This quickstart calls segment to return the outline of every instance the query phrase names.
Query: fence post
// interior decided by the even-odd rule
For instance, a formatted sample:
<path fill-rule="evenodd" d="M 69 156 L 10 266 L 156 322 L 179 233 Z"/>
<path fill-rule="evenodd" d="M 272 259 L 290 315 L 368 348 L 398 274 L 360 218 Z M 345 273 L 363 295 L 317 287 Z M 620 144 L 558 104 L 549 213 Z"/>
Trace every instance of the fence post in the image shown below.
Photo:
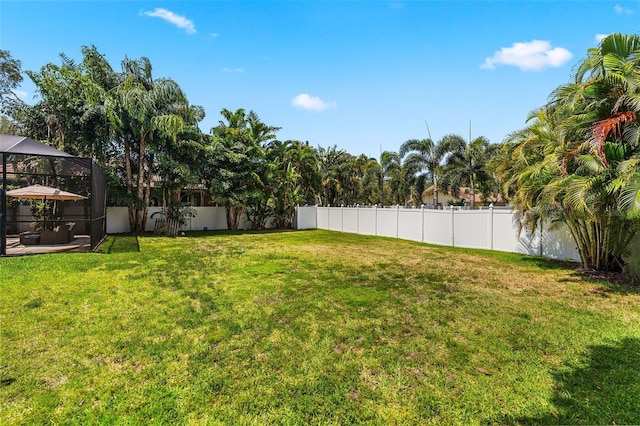
<path fill-rule="evenodd" d="M 454 231 L 455 233 L 454 218 L 454 206 L 451 206 L 451 246 L 454 247 L 455 247 L 455 238 Z"/>
<path fill-rule="evenodd" d="M 378 235 L 377 228 L 377 215 L 378 217 L 377 209 L 377 205 L 378 204 L 374 205 L 374 235 L 376 236 Z"/>
<path fill-rule="evenodd" d="M 319 209 L 317 203 L 315 206 L 315 213 L 316 211 L 315 218 L 315 225 L 314 223 L 315 228 L 313 229 L 317 229 L 318 227 L 318 219 Z"/>
<path fill-rule="evenodd" d="M 490 249 L 493 250 L 494 244 L 493 238 L 494 214 L 494 207 L 493 203 L 490 203 L 489 210 L 489 216 L 490 224 L 489 229 L 490 235 L 489 233 L 490 245 Z"/>
<path fill-rule="evenodd" d="M 359 204 L 357 204 L 356 207 L 356 233 L 359 234 Z"/>
<path fill-rule="evenodd" d="M 424 204 L 421 204 L 421 242 L 425 243 L 424 242 Z"/>
<path fill-rule="evenodd" d="M 399 234 L 399 205 L 396 205 L 396 238 L 398 238 Z"/>
<path fill-rule="evenodd" d="M 327 214 L 328 230 L 331 230 L 330 223 L 330 209 L 331 205 L 329 204 L 327 204 Z"/>
<path fill-rule="evenodd" d="M 344 204 L 341 204 L 341 232 L 344 232 Z"/>

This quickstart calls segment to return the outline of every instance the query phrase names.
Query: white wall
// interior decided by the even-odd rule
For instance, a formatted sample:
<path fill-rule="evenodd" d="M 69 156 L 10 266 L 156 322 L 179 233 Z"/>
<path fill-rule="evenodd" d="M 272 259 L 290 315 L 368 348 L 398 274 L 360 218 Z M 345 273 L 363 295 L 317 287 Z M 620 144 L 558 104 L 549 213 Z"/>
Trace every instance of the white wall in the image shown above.
<path fill-rule="evenodd" d="M 202 231 L 205 227 L 209 230 L 222 230 L 227 229 L 226 222 L 225 207 L 193 207 L 197 215 L 193 218 L 188 218 L 185 225 L 180 228 L 184 231 Z M 130 232 L 127 207 L 107 207 L 107 233 L 126 233 Z M 150 232 L 154 230 L 156 220 L 164 218 L 161 214 L 151 217 L 154 213 L 163 211 L 161 207 L 149 207 L 147 216 L 146 231 Z M 248 227 L 245 222 L 241 227 Z"/>
<path fill-rule="evenodd" d="M 209 230 L 227 230 L 225 207 L 219 206 L 212 206 L 210 207 L 192 207 L 196 213 L 195 217 L 186 219 L 186 223 L 181 228 L 182 231 L 202 231 L 206 228 Z M 129 233 L 128 207 L 107 207 L 107 233 Z M 316 229 L 317 214 L 315 206 L 310 207 L 301 207 L 303 213 L 298 218 L 298 222 L 302 224 L 303 228 L 297 229 Z M 148 210 L 145 231 L 150 232 L 154 230 L 156 221 L 165 218 L 161 213 L 163 207 L 149 207 Z M 240 223 L 239 229 L 251 229 L 251 225 L 250 220 L 246 219 Z M 274 220 L 268 220 L 266 224 L 267 228 L 274 226 Z M 152 218 L 156 212 L 158 213 Z"/>

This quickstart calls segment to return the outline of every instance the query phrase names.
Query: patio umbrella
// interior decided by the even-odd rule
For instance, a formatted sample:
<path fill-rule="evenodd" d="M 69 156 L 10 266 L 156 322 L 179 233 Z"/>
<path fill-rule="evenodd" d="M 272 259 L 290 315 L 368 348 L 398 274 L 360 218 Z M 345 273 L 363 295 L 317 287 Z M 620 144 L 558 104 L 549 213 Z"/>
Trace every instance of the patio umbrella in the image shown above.
<path fill-rule="evenodd" d="M 42 185 L 34 185 L 12 190 L 6 192 L 6 195 L 17 198 L 28 199 L 35 199 L 44 201 L 46 203 L 47 200 L 80 200 L 87 199 L 87 197 L 81 195 Z M 45 215 L 45 226 L 46 224 L 46 213 Z"/>
<path fill-rule="evenodd" d="M 31 199 L 37 199 L 45 201 L 50 200 L 80 200 L 87 199 L 87 197 L 77 194 L 46 186 L 38 185 L 34 185 L 12 190 L 6 192 L 6 196 L 11 196 L 16 198 Z"/>

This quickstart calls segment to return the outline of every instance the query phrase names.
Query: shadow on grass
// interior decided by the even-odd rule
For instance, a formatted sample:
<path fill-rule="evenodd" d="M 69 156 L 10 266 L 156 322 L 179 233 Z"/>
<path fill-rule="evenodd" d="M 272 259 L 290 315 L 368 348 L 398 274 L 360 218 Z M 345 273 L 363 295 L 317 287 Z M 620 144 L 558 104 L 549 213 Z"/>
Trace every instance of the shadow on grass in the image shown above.
<path fill-rule="evenodd" d="M 110 235 L 103 244 L 99 250 L 106 254 L 131 253 L 136 253 L 140 251 L 139 243 L 137 237 L 133 235 Z"/>
<path fill-rule="evenodd" d="M 517 419 L 516 423 L 531 424 L 640 424 L 640 338 L 627 338 L 610 345 L 590 346 L 582 364 L 563 366 L 554 374 L 555 378 L 554 394 L 551 401 L 557 411 L 540 417 Z"/>
<path fill-rule="evenodd" d="M 534 266 L 543 269 L 551 270 L 564 269 L 574 269 L 580 265 L 577 263 L 565 261 L 561 261 L 540 257 L 528 255 L 521 255 L 518 261 L 520 264 Z"/>
<path fill-rule="evenodd" d="M 575 283 L 582 282 L 588 284 L 599 283 L 605 287 L 598 289 L 594 289 L 591 291 L 605 295 L 609 293 L 624 295 L 635 294 L 640 294 L 640 285 L 633 283 L 629 277 L 620 272 L 610 271 L 599 271 L 588 269 L 584 269 L 581 264 L 577 262 L 565 261 L 523 255 L 518 261 L 520 264 L 533 266 L 545 270 L 559 270 L 561 269 L 573 271 L 570 277 L 557 280 L 563 283 Z"/>

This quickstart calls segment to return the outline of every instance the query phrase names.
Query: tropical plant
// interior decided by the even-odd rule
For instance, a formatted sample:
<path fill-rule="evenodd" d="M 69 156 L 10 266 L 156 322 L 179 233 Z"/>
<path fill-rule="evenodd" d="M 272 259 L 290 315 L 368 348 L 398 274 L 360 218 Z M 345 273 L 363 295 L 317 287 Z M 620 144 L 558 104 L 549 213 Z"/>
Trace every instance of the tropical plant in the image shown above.
<path fill-rule="evenodd" d="M 496 149 L 496 145 L 491 145 L 487 139 L 481 136 L 467 142 L 459 135 L 452 134 L 444 137 L 438 145 L 446 157 L 445 164 L 443 168 L 441 180 L 442 187 L 447 188 L 450 193 L 457 195 L 461 187 L 469 187 L 470 207 L 475 209 L 475 199 L 476 191 L 480 185 L 485 183 L 492 178 L 486 167 L 489 160 L 493 153 Z"/>
<path fill-rule="evenodd" d="M 222 109 L 221 114 L 225 120 L 220 120 L 218 126 L 211 129 L 212 137 L 206 175 L 209 185 L 209 189 L 214 198 L 223 203 L 226 209 L 227 225 L 229 229 L 238 229 L 241 221 L 244 217 L 247 205 L 253 205 L 252 215 L 259 227 L 267 215 L 262 213 L 270 196 L 269 178 L 272 166 L 265 161 L 265 150 L 262 144 L 267 143 L 275 137 L 275 133 L 279 128 L 266 125 L 260 121 L 255 112 L 246 113 L 244 109 L 233 111 Z M 259 220 L 256 215 L 260 216 Z"/>
<path fill-rule="evenodd" d="M 532 114 L 527 128 L 513 134 L 505 146 L 494 169 L 501 180 L 503 190 L 512 192 L 514 202 L 525 226 L 535 227 L 538 220 L 565 223 L 577 245 L 584 267 L 600 269 L 621 269 L 637 244 L 640 212 L 640 146 L 638 138 L 638 114 L 640 110 L 640 37 L 612 34 L 604 39 L 598 48 L 589 49 L 587 57 L 577 66 L 573 82 L 559 87 L 552 93 L 549 104 Z M 629 268 L 637 263 L 627 262 Z M 635 274 L 640 277 L 640 271 L 636 269 Z"/>
<path fill-rule="evenodd" d="M 433 187 L 433 205 L 436 209 L 438 205 L 438 193 L 439 187 L 438 178 L 438 174 L 445 152 L 441 143 L 434 143 L 431 138 L 421 140 L 415 139 L 408 140 L 400 146 L 399 154 L 405 164 L 410 164 L 410 167 L 417 170 L 417 193 L 421 195 L 425 188 L 425 183 L 430 182 Z"/>
<path fill-rule="evenodd" d="M 1 117 L 5 117 L 5 115 L 11 115 L 16 106 L 22 103 L 15 93 L 14 90 L 19 87 L 23 79 L 21 72 L 21 61 L 13 58 L 9 51 L 0 49 L 0 111 Z"/>
<path fill-rule="evenodd" d="M 182 113 L 188 104 L 186 97 L 176 82 L 170 79 L 153 79 L 151 62 L 145 57 L 138 60 L 125 59 L 122 63 L 122 73 L 118 85 L 109 92 L 102 92 L 103 104 L 112 127 L 114 135 L 123 145 L 127 192 L 130 198 L 129 205 L 129 218 L 131 231 L 138 233 L 144 232 L 150 198 L 151 185 L 157 149 L 169 141 L 175 141 L 180 133 L 184 131 L 185 123 Z"/>

